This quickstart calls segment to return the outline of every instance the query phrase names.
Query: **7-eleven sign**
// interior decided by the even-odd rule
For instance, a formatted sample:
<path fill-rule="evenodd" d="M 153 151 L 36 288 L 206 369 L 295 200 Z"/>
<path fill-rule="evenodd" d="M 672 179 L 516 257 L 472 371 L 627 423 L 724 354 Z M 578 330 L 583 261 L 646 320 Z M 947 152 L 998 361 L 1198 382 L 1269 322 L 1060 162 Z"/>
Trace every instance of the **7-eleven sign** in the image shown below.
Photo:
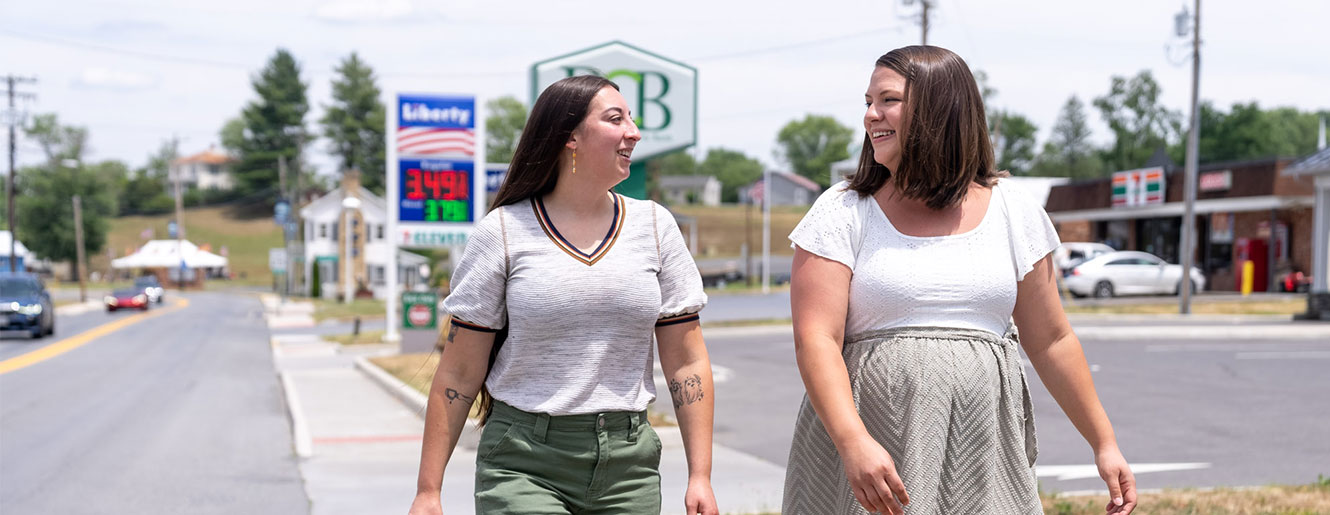
<path fill-rule="evenodd" d="M 1112 207 L 1155 205 L 1164 203 L 1165 195 L 1165 175 L 1162 167 L 1115 172 L 1112 177 Z"/>

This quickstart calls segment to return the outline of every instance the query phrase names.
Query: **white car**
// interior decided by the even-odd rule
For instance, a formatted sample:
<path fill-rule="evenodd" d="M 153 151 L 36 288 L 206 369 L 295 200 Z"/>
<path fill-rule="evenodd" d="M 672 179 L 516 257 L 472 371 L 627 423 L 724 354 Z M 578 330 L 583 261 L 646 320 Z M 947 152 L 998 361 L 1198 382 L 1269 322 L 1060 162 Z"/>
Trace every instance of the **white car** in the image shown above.
<path fill-rule="evenodd" d="M 1091 258 L 1075 266 L 1064 274 L 1064 285 L 1074 296 L 1092 296 L 1101 298 L 1123 295 L 1178 294 L 1182 285 L 1182 269 L 1180 265 L 1170 264 L 1151 254 L 1135 251 L 1118 251 Z M 1200 270 L 1193 266 L 1190 275 L 1192 292 L 1204 290 L 1205 279 Z"/>
<path fill-rule="evenodd" d="M 1053 253 L 1055 264 L 1064 272 L 1075 265 L 1100 255 L 1117 251 L 1106 244 L 1089 242 L 1063 242 Z"/>

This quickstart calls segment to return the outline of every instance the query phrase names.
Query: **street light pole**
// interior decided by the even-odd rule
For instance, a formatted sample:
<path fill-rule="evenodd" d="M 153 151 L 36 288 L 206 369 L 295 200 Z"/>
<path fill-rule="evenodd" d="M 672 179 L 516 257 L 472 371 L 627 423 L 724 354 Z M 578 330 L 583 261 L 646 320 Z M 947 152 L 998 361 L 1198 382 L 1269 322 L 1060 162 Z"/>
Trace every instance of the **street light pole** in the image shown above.
<path fill-rule="evenodd" d="M 1181 254 L 1182 276 L 1179 284 L 1180 296 L 1180 313 L 1185 315 L 1190 313 L 1192 281 L 1190 273 L 1193 265 L 1196 239 L 1194 206 L 1197 194 L 1197 178 L 1199 139 L 1199 123 L 1198 100 L 1200 60 L 1200 0 L 1194 0 L 1193 24 L 1191 33 L 1193 46 L 1192 68 L 1191 112 L 1185 161 L 1184 184 L 1184 213 L 1182 221 L 1182 237 Z"/>
<path fill-rule="evenodd" d="M 353 271 L 352 262 L 352 252 L 353 248 L 352 241 L 353 237 L 352 224 L 352 212 L 360 207 L 360 200 L 348 193 L 343 193 L 346 195 L 342 202 L 343 210 L 345 218 L 345 231 L 343 235 L 345 242 L 345 262 L 343 267 L 344 273 L 344 303 L 348 304 L 351 302 L 353 294 L 352 275 Z"/>

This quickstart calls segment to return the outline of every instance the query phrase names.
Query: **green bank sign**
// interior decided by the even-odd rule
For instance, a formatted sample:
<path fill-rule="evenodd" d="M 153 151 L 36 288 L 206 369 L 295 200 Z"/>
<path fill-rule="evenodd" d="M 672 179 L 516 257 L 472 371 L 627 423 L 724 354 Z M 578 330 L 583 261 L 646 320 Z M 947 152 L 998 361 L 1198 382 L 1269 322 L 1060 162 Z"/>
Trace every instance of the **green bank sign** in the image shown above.
<path fill-rule="evenodd" d="M 536 63 L 531 67 L 531 105 L 546 87 L 560 79 L 576 75 L 594 74 L 615 81 L 628 104 L 643 136 L 633 152 L 634 161 L 640 162 L 648 158 L 690 146 L 696 142 L 697 126 L 697 73 L 695 68 L 618 41 L 614 41 L 594 47 Z"/>

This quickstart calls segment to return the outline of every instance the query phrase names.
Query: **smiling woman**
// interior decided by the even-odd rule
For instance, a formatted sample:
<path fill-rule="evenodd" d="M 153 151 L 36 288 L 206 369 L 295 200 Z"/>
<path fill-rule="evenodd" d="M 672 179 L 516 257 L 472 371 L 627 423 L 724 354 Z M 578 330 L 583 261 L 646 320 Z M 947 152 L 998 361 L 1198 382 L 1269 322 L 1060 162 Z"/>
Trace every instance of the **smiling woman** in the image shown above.
<path fill-rule="evenodd" d="M 611 190 L 628 176 L 633 150 L 642 136 L 615 84 L 597 76 L 577 76 L 556 81 L 537 99 L 491 212 L 478 223 L 459 262 L 444 308 L 453 318 L 430 392 L 417 495 L 410 513 L 438 514 L 444 469 L 470 407 L 478 398 L 484 427 L 477 456 L 475 503 L 477 513 L 660 513 L 660 442 L 646 416 L 646 407 L 656 397 L 651 373 L 654 342 L 664 375 L 679 388 L 672 394 L 690 468 L 684 502 L 689 513 L 717 514 L 710 483 L 713 382 L 697 314 L 706 303 L 699 272 L 670 213 L 653 202 L 628 198 Z"/>

